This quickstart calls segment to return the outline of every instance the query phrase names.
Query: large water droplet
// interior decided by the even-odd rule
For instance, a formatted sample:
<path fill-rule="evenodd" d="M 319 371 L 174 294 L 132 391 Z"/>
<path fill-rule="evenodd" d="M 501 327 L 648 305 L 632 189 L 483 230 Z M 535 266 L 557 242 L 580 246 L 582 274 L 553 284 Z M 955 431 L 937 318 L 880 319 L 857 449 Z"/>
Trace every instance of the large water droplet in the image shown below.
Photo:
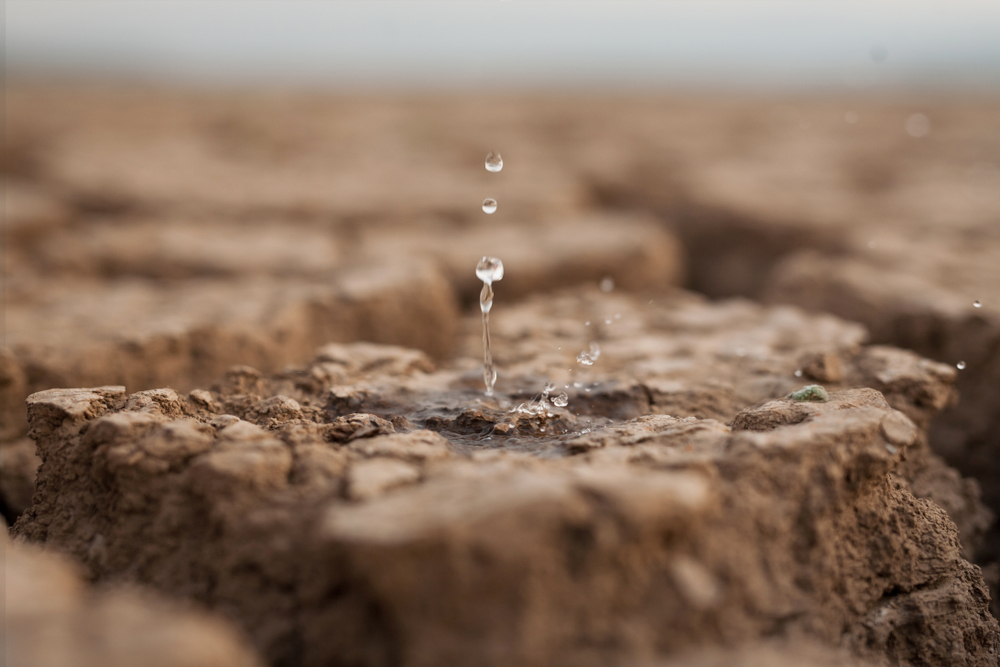
<path fill-rule="evenodd" d="M 982 307 L 982 303 L 978 300 L 977 300 L 973 302 L 973 306 L 976 308 L 980 308 Z"/>
<path fill-rule="evenodd" d="M 576 358 L 577 362 L 586 366 L 592 366 L 594 362 L 590 355 L 586 352 L 580 352 Z"/>
<path fill-rule="evenodd" d="M 956 365 L 957 369 L 962 370 L 966 369 L 966 362 L 964 361 L 959 361 Z"/>
<path fill-rule="evenodd" d="M 604 277 L 600 283 L 600 287 L 601 291 L 606 292 L 610 292 L 614 290 L 615 285 L 614 280 L 610 277 Z"/>
<path fill-rule="evenodd" d="M 487 170 L 494 173 L 501 171 L 504 163 L 500 154 L 491 151 L 486 157 L 485 166 Z"/>
<path fill-rule="evenodd" d="M 485 213 L 489 214 L 493 214 L 497 209 L 497 203 L 495 199 L 489 198 L 485 198 L 482 204 L 482 209 Z"/>
<path fill-rule="evenodd" d="M 497 258 L 484 256 L 477 265 L 476 270 L 477 277 L 483 282 L 487 284 L 491 284 L 495 281 L 500 281 L 504 275 L 504 268 L 501 260 Z"/>
<path fill-rule="evenodd" d="M 568 404 L 568 397 L 566 393 L 561 393 L 552 399 L 553 404 L 558 407 L 566 407 Z"/>
<path fill-rule="evenodd" d="M 493 395 L 493 388 L 497 379 L 497 373 L 493 366 L 491 351 L 491 342 L 489 328 L 489 313 L 491 309 L 494 295 L 491 282 L 502 280 L 504 273 L 502 262 L 498 258 L 483 256 L 476 268 L 476 275 L 484 284 L 481 293 L 481 306 L 483 326 L 483 337 L 484 359 L 483 374 L 487 397 Z"/>

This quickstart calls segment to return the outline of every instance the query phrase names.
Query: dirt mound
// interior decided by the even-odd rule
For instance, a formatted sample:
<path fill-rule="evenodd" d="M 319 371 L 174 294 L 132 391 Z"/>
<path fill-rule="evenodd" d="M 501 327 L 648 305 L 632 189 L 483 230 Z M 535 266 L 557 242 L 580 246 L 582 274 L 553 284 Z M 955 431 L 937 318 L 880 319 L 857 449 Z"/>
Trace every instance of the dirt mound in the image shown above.
<path fill-rule="evenodd" d="M 971 487 L 956 476 L 936 475 L 929 496 L 951 497 L 963 535 L 937 503 L 913 496 L 929 469 L 947 470 L 927 449 L 923 424 L 951 398 L 952 370 L 895 349 L 865 347 L 857 326 L 787 308 L 765 309 L 743 302 L 713 305 L 682 293 L 651 307 L 642 299 L 594 292 L 539 299 L 497 314 L 496 347 L 509 360 L 499 388 L 504 404 L 483 400 L 471 360 L 439 368 L 418 351 L 364 344 L 325 347 L 312 364 L 268 378 L 250 368 L 234 368 L 211 390 L 126 393 L 122 387 L 45 391 L 29 399 L 30 429 L 42 459 L 34 505 L 15 526 L 15 533 L 73 554 L 96 580 L 140 582 L 202 602 L 240 623 L 272 664 L 603 664 L 656 659 L 777 636 L 800 637 L 903 665 L 995 664 L 999 634 L 981 574 L 961 553 L 974 549 L 987 519 Z M 592 338 L 603 351 L 578 388 L 553 376 Z M 794 374 L 804 358 L 811 373 L 833 375 L 825 403 L 784 397 L 805 383 Z M 612 312 L 600 336 L 591 337 L 583 313 Z M 568 394 L 566 409 L 542 398 L 546 378 Z M 705 406 L 703 390 L 712 385 L 731 402 Z M 886 392 L 845 388 L 877 379 Z M 755 340 L 753 350 L 729 350 L 734 340 Z M 626 337 L 643 343 L 632 349 L 614 343 Z M 634 408 L 646 416 L 623 419 Z"/>
<path fill-rule="evenodd" d="M 5 558 L 5 659 L 19 667 L 130 667 L 136 665 L 152 667 L 257 667 L 261 664 L 252 651 L 230 626 L 216 617 L 166 601 L 150 592 L 133 589 L 97 589 L 84 585 L 74 565 L 61 556 L 44 551 L 36 546 L 9 542 L 5 523 L 0 542 Z"/>

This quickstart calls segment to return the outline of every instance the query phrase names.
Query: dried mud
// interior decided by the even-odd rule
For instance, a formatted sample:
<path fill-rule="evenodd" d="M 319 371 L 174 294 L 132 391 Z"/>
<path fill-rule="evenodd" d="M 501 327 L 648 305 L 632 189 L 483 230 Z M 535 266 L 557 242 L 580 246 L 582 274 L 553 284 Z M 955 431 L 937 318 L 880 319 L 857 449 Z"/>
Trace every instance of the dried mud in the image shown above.
<path fill-rule="evenodd" d="M 196 644 L 227 647 L 213 664 L 258 664 L 227 628 L 170 630 L 187 613 L 107 588 L 122 583 L 198 604 L 236 624 L 268 664 L 994 665 L 1000 557 L 994 516 L 1000 510 L 997 269 L 1000 264 L 1000 131 L 997 100 L 632 98 L 344 98 L 298 93 L 263 95 L 13 82 L 8 86 L 5 153 L 6 335 L 0 359 L 0 505 L 18 537 L 70 555 L 95 588 L 72 583 L 19 596 L 73 601 L 22 619 L 29 652 L 62 645 L 99 664 L 147 663 L 148 645 L 125 642 L 119 613 L 164 628 L 179 651 L 172 664 L 200 664 Z M 479 291 L 471 267 L 485 253 L 505 260 L 493 315 L 499 402 L 482 398 L 478 317 L 463 315 Z M 904 119 L 917 110 L 931 118 L 930 135 L 908 137 Z M 829 402 L 792 401 L 788 395 L 810 383 L 824 386 Z M 500 147 L 504 171 L 485 173 L 478 153 Z M 566 408 L 538 402 L 547 382 L 568 395 Z M 487 194 L 501 201 L 497 214 L 484 217 L 476 205 Z M 602 354 L 591 368 L 574 361 L 593 342 Z M 33 546 L 7 545 L 21 563 Z M 616 283 L 611 294 L 595 289 L 605 276 Z"/>

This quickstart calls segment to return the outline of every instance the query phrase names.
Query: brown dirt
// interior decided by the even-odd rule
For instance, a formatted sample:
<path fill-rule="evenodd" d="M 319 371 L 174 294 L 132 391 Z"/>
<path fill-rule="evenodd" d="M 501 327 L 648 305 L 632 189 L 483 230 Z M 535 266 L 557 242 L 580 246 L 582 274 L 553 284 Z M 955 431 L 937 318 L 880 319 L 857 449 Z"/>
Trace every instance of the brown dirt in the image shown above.
<path fill-rule="evenodd" d="M 322 663 L 328 650 L 345 662 L 447 660 L 423 629 L 443 628 L 442 650 L 464 652 L 477 635 L 475 661 L 587 659 L 676 664 L 829 664 L 831 647 L 895 664 L 984 664 L 996 631 L 978 616 L 982 580 L 965 560 L 981 564 L 999 614 L 1000 540 L 985 505 L 1000 512 L 998 318 L 1000 182 L 1000 101 L 984 98 L 781 99 L 712 97 L 337 97 L 307 93 L 213 93 L 132 87 L 49 85 L 10 81 L 7 88 L 5 183 L 6 334 L 0 360 L 0 511 L 13 518 L 27 507 L 36 462 L 26 432 L 24 397 L 44 389 L 125 384 L 130 392 L 171 386 L 191 423 L 179 421 L 170 391 L 96 401 L 115 415 L 78 414 L 81 427 L 120 415 L 153 414 L 151 425 L 127 424 L 110 440 L 133 453 L 117 461 L 104 450 L 59 450 L 42 469 L 35 508 L 24 520 L 34 530 L 67 515 L 55 499 L 67 488 L 81 494 L 95 522 L 64 526 L 48 540 L 84 561 L 93 577 L 145 582 L 212 607 L 263 633 L 254 641 L 281 664 Z M 488 487 L 507 473 L 555 480 L 536 520 L 489 505 L 506 530 L 543 537 L 505 553 L 483 524 L 378 549 L 318 529 L 326 513 L 375 507 L 398 494 L 432 494 L 439 484 L 466 484 L 474 469 Z M 471 268 L 483 253 L 503 257 L 508 275 L 497 286 L 495 340 L 504 410 L 533 400 L 548 380 L 569 394 L 569 407 L 550 423 L 524 414 L 513 419 L 480 402 L 479 319 L 461 317 L 479 293 Z M 656 486 L 660 472 L 707 474 L 710 511 L 633 516 L 578 480 L 609 465 L 605 456 Z M 369 548 L 394 562 L 424 562 L 447 595 L 429 604 L 418 587 L 397 596 L 358 554 Z M 724 583 L 721 607 L 702 610 L 684 594 L 683 556 Z M 767 445 L 799 432 L 811 445 L 787 450 L 796 462 L 739 455 L 735 444 L 754 433 Z M 95 499 L 136 492 L 136 514 L 110 551 L 87 542 L 130 514 L 118 505 L 94 507 Z M 836 393 L 867 386 L 885 397 L 837 394 L 830 405 L 774 401 L 813 381 Z M 567 574 L 576 539 L 544 526 L 587 526 L 596 537 L 585 569 Z M 259 461 L 250 465 L 234 452 L 259 435 L 226 429 L 229 414 L 266 429 Z M 738 300 L 712 303 L 671 290 L 680 284 L 717 299 L 736 295 L 833 314 L 861 324 Z M 468 637 L 454 637 L 461 597 L 490 581 L 506 582 L 470 607 Z M 305 563 L 336 562 L 310 589 L 307 569 L 272 542 L 302 546 Z M 855 545 L 850 525 L 866 515 L 873 542 L 844 555 L 831 542 Z M 913 139 L 902 128 L 914 111 L 931 118 L 931 134 Z M 479 156 L 494 147 L 504 152 L 504 172 L 488 175 Z M 869 471 L 872 438 L 901 451 Z M 616 292 L 551 290 L 597 281 L 613 276 Z M 593 340 L 604 353 L 590 370 L 573 361 Z M 361 340 L 417 349 L 328 346 L 301 368 L 319 346 Z M 791 464 L 787 505 L 772 471 Z M 50 434 L 51 442 L 91 442 L 71 429 Z M 148 438 L 169 443 L 146 470 Z M 360 640 L 342 648 L 332 627 L 351 628 Z M 962 557 L 954 554 L 953 526 L 928 508 L 942 507 L 956 526 Z M 829 444 L 810 425 L 826 419 L 837 436 Z M 894 415 L 872 432 L 865 409 Z M 918 434 L 906 448 L 889 443 L 912 425 Z M 485 195 L 501 201 L 493 217 L 477 209 Z M 822 511 L 809 504 L 813 484 L 826 493 Z M 653 549 L 647 539 L 665 525 L 670 539 Z M 579 597 L 587 591 L 605 602 L 589 609 Z M 542 580 L 537 599 L 518 587 Z M 660 602 L 634 592 L 644 581 Z M 97 481 L 71 471 L 84 462 Z M 179 520 L 198 528 L 178 537 Z M 684 427 L 661 416 L 697 419 Z M 177 456 L 175 440 L 195 449 Z"/>
<path fill-rule="evenodd" d="M 133 588 L 101 589 L 85 586 L 75 566 L 68 559 L 28 544 L 10 542 L 4 523 L 0 542 L 5 568 L 4 664 L 20 667 L 232 667 L 257 667 L 261 664 L 243 638 L 228 624 L 217 617 L 165 599 L 148 591 Z"/>
<path fill-rule="evenodd" d="M 503 351 L 502 404 L 482 399 L 476 364 L 465 358 L 436 370 L 428 357 L 416 351 L 367 344 L 323 347 L 312 364 L 270 378 L 246 367 L 234 368 L 210 391 L 156 390 L 127 395 L 122 387 L 45 391 L 29 398 L 29 420 L 42 460 L 34 504 L 14 527 L 17 534 L 69 553 L 97 580 L 140 582 L 198 601 L 241 623 L 271 664 L 623 664 L 778 636 L 799 637 L 902 665 L 995 664 L 999 632 L 980 571 L 961 555 L 976 548 L 988 520 L 973 486 L 948 472 L 927 447 L 923 425 L 952 398 L 953 370 L 903 351 L 862 345 L 863 330 L 834 318 L 736 301 L 717 305 L 680 293 L 657 301 L 595 291 L 536 299 L 496 313 L 496 348 Z M 567 410 L 550 405 L 538 414 L 510 410 L 555 379 L 584 340 L 601 341 L 599 362 L 577 375 Z M 792 372 L 804 358 L 813 372 L 840 372 L 827 404 L 781 398 L 804 382 Z M 582 317 L 603 311 L 622 315 L 593 336 Z M 961 531 L 934 501 L 950 497 Z M 886 391 L 839 388 L 878 383 Z M 710 387 L 729 402 L 706 401 Z M 746 351 L 731 348 L 737 340 L 753 342 Z"/>

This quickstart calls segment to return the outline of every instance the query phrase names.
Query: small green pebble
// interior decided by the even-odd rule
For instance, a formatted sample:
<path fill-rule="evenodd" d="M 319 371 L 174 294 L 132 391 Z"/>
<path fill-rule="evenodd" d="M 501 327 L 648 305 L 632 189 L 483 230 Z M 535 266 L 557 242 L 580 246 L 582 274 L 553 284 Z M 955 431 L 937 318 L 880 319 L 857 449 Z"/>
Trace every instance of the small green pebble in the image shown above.
<path fill-rule="evenodd" d="M 830 399 L 827 392 L 821 385 L 807 385 L 801 389 L 790 394 L 788 398 L 798 401 L 805 401 L 826 402 Z"/>

